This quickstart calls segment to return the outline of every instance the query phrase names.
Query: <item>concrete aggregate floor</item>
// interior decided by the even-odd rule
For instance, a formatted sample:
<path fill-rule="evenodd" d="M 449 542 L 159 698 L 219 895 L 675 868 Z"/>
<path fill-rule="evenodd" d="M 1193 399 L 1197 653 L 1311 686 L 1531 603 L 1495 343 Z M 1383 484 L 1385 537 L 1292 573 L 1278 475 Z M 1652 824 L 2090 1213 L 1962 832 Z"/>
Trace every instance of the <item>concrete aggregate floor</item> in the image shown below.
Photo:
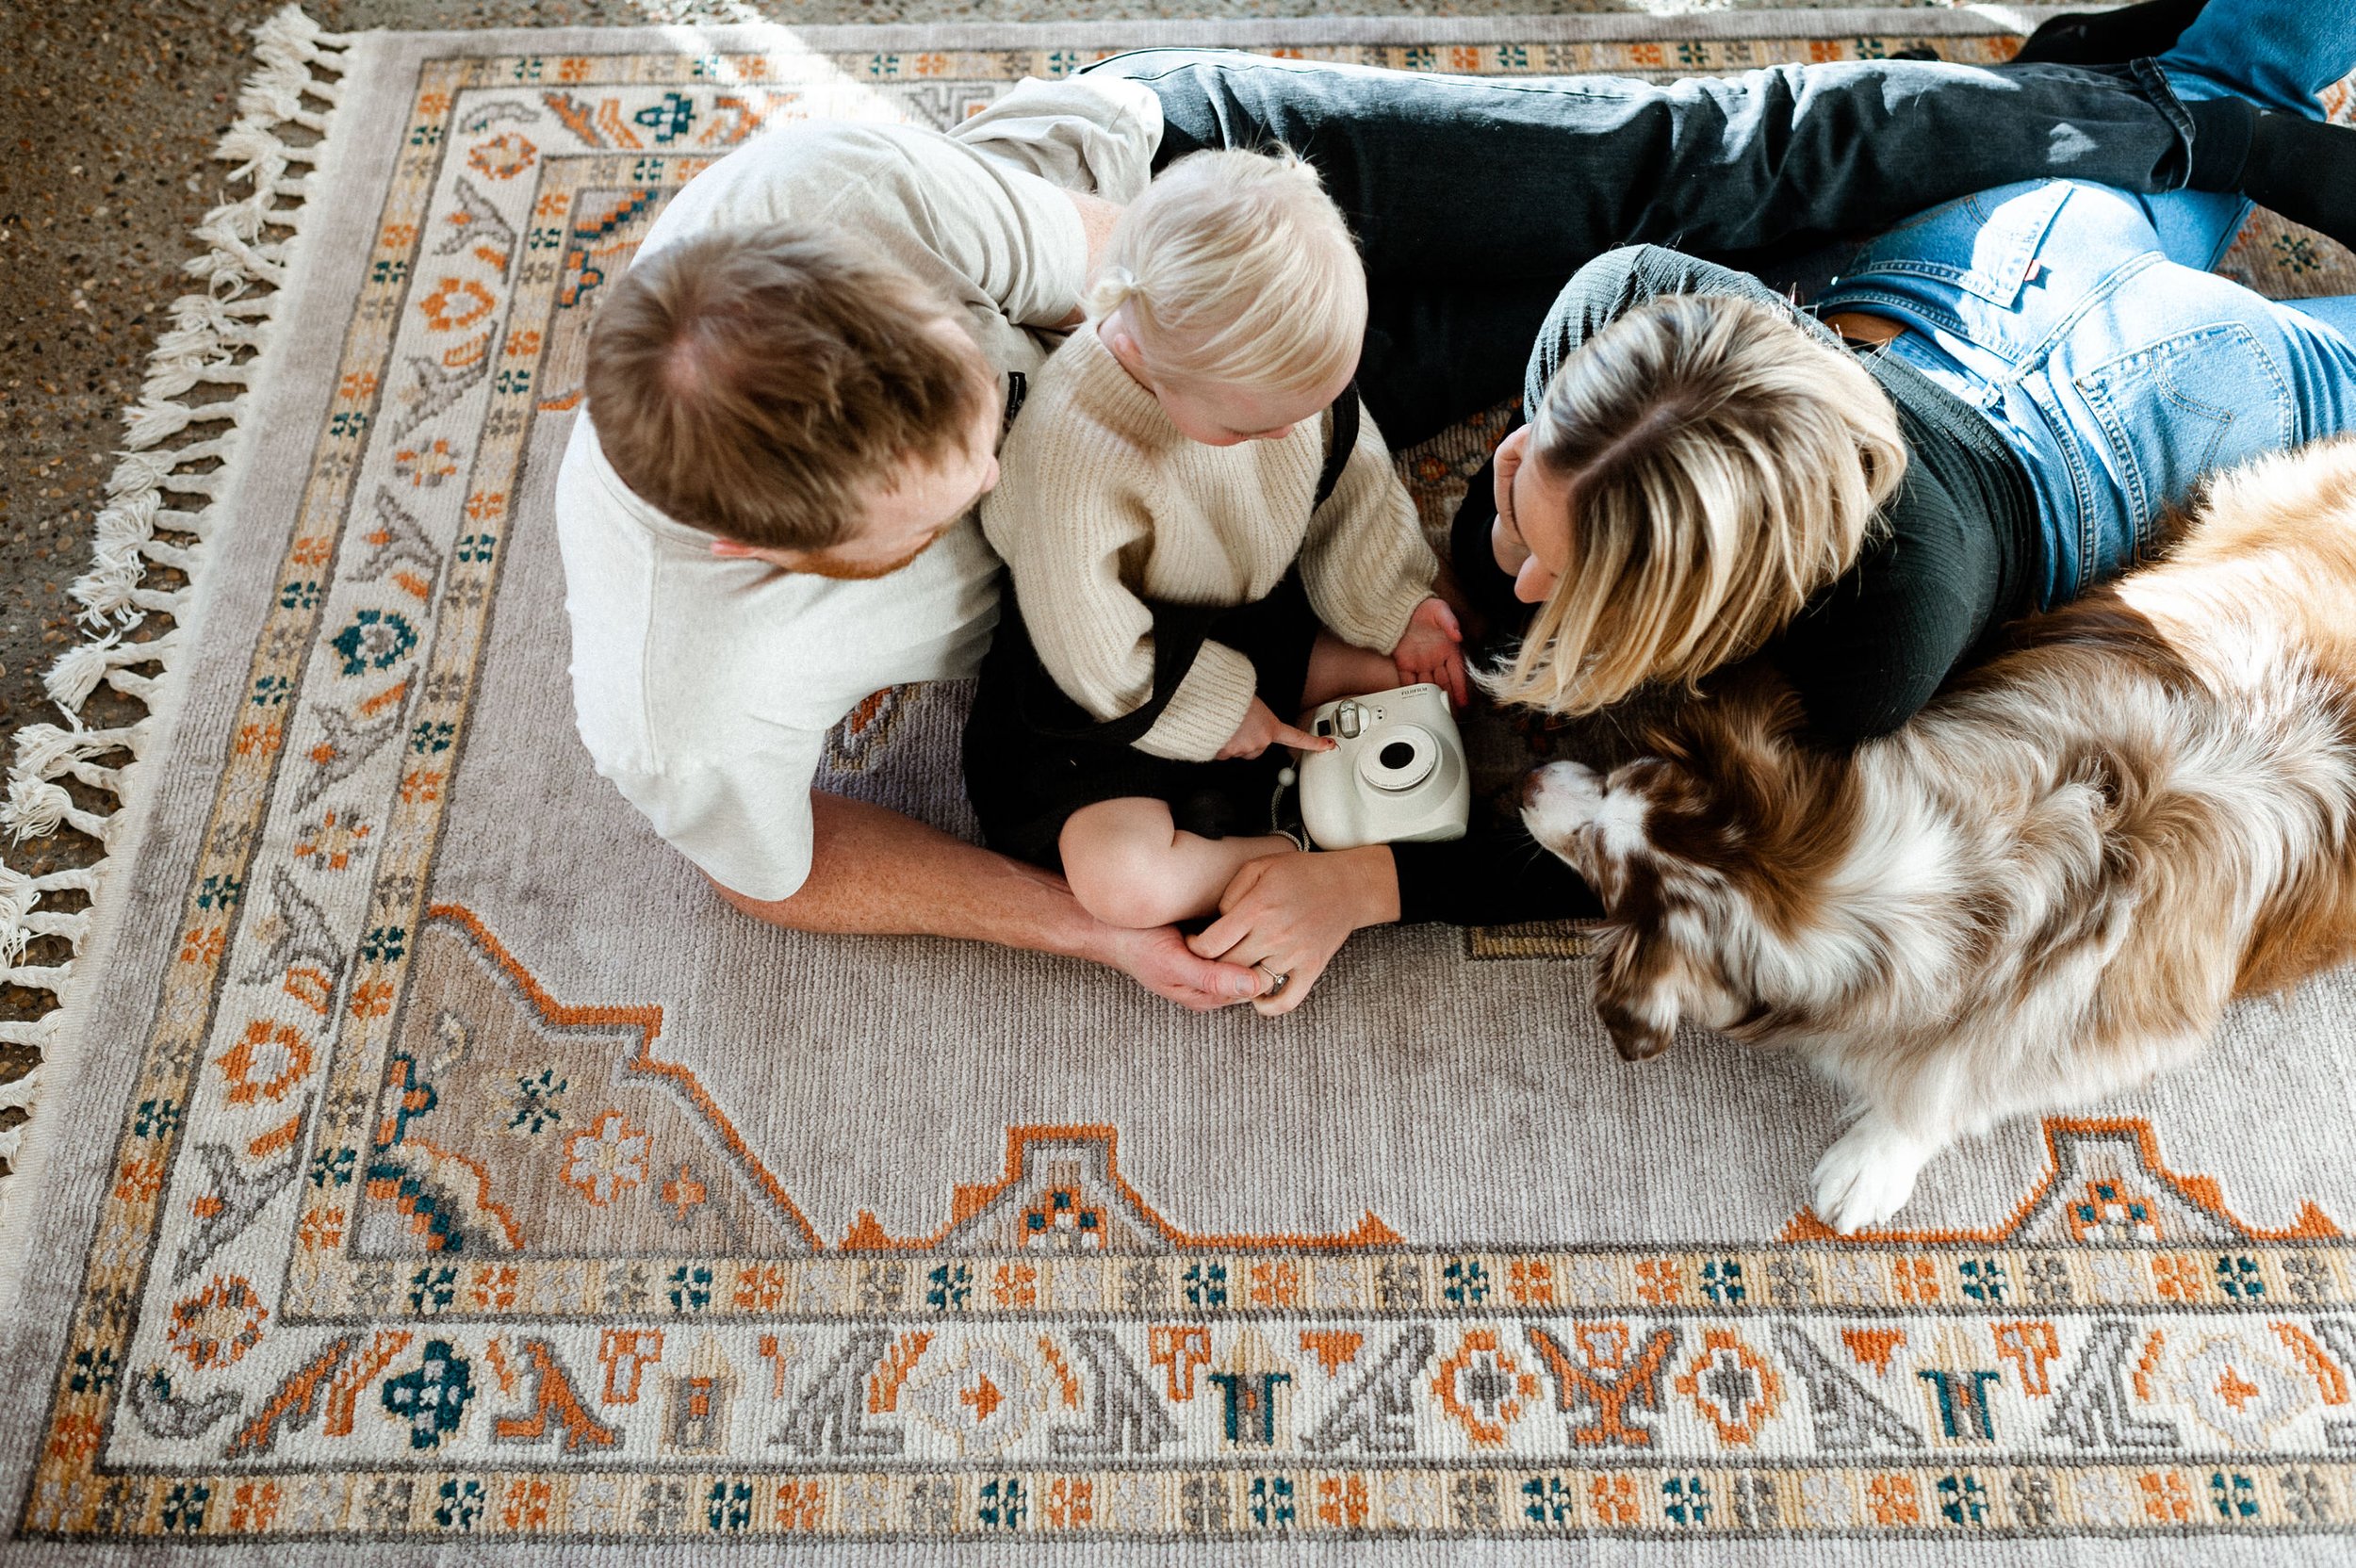
<path fill-rule="evenodd" d="M 67 586 L 87 563 L 90 527 L 119 445 L 121 412 L 137 398 L 145 361 L 172 300 L 188 287 L 179 266 L 194 250 L 188 232 L 226 192 L 209 152 L 231 120 L 239 81 L 254 66 L 249 33 L 281 0 L 0 0 L 0 743 L 22 724 L 57 719 L 40 684 L 42 672 L 78 636 Z M 1331 15 L 1331 0 L 306 0 L 309 13 L 332 30 L 454 28 L 763 19 L 800 24 Z M 1350 14 L 1557 14 L 1571 11 L 1809 8 L 1775 0 L 1350 0 Z M 33 874 L 90 862 L 97 846 L 70 830 L 8 853 L 8 863 Z M 29 1019 L 51 1005 L 45 994 L 0 987 L 0 1016 Z M 128 721 L 139 710 L 104 688 L 84 711 L 93 726 Z M 0 1045 L 0 1083 L 21 1076 L 36 1060 L 30 1049 Z M 36 941 L 24 961 L 46 964 L 66 956 L 59 939 Z M 24 1119 L 0 1111 L 0 1130 Z"/>

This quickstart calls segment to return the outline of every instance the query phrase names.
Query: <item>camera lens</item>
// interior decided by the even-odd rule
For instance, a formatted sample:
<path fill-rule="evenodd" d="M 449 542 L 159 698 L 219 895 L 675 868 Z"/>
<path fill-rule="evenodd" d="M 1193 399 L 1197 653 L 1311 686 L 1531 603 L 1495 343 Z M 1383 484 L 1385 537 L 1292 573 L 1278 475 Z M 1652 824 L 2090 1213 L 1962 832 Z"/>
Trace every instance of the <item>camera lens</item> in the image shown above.
<path fill-rule="evenodd" d="M 1357 772 L 1366 784 L 1378 791 L 1394 793 L 1414 789 L 1432 775 L 1442 750 L 1431 732 L 1413 725 L 1395 725 L 1376 730 L 1368 737 L 1368 749 L 1360 756 Z"/>

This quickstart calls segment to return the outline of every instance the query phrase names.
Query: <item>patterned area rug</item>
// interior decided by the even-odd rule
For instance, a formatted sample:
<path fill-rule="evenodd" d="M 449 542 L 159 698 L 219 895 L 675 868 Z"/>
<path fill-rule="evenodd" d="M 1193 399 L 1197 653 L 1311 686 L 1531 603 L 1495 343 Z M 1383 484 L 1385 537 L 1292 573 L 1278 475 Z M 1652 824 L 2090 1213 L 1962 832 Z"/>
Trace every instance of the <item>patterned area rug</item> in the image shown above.
<path fill-rule="evenodd" d="M 2356 976 L 2236 1014 L 2203 1065 L 2089 1118 L 2012 1128 L 1939 1159 L 1900 1231 L 1843 1243 L 1805 1213 L 1803 1178 L 1835 1126 L 1831 1095 L 1799 1070 L 1697 1036 L 1660 1063 L 1621 1065 L 1592 1021 L 1574 934 L 1415 928 L 1365 935 L 1291 1020 L 1183 1016 L 1102 971 L 968 945 L 792 936 L 732 918 L 593 774 L 572 733 L 549 496 L 598 295 L 684 180 L 763 124 L 804 116 L 892 116 L 946 125 L 1011 85 L 1139 41 L 1221 42 L 1456 74 L 1683 73 L 1933 46 L 1955 58 L 2001 59 L 2012 43 L 1973 15 L 1885 14 L 945 29 L 327 36 L 282 17 L 227 144 L 254 192 L 208 223 L 197 292 L 162 345 L 82 596 L 117 634 L 72 655 L 52 681 L 70 704 L 106 678 L 156 710 L 139 730 L 23 736 L 10 821 L 105 833 L 113 851 L 90 915 L 56 909 L 78 883 L 7 884 L 16 933 L 80 943 L 73 966 L 15 974 L 68 992 L 9 1215 L 0 1504 L 7 1562 L 147 1560 L 159 1542 L 214 1544 L 221 1561 L 684 1561 L 717 1545 L 833 1547 L 815 1560 L 901 1561 L 967 1543 L 1027 1562 L 1062 1542 L 1087 1560 L 1454 1560 L 1542 1558 L 1580 1537 L 1591 1560 L 1718 1544 L 1750 1561 L 1910 1561 L 1998 1537 L 2014 1561 L 2280 1560 L 2346 1550 L 2356 1494 L 2356 1175 L 2348 1152 Z M 836 736 L 831 784 L 955 824 L 953 690 L 879 693 Z M 2231 265 L 2274 292 L 2356 292 L 2345 252 L 2262 221 Z M 1492 420 L 1401 459 L 1434 518 L 1496 433 Z"/>

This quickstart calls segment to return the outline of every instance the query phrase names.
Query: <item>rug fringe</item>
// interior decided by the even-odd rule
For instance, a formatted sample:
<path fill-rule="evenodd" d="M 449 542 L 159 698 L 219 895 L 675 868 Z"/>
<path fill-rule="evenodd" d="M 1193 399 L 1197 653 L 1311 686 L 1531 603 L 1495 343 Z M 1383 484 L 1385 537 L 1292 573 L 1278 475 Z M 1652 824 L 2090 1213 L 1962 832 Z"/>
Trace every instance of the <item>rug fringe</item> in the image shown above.
<path fill-rule="evenodd" d="M 219 501 L 236 482 L 252 388 L 261 380 L 289 258 L 335 105 L 352 36 L 329 33 L 291 4 L 254 29 L 258 63 L 238 92 L 237 117 L 212 153 L 250 191 L 209 211 L 193 231 L 205 249 L 183 269 L 203 286 L 171 305 L 171 326 L 157 337 L 138 402 L 125 413 L 125 442 L 95 522 L 91 564 L 71 585 L 89 639 L 57 658 L 43 682 L 67 722 L 22 727 L 0 804 L 0 826 L 16 844 L 71 827 L 100 842 L 98 863 L 36 876 L 0 866 L 0 980 L 54 993 L 58 1004 L 33 1021 L 0 1021 L 0 1041 L 44 1048 L 56 1045 L 68 987 L 103 896 L 111 832 L 137 782 L 137 768 L 182 643 L 177 629 L 134 643 L 123 636 L 153 615 L 177 615 L 204 567 Z M 126 726 L 87 727 L 79 711 L 101 683 L 148 706 L 149 716 Z M 0 1111 L 35 1108 L 44 1070 L 0 1085 Z M 16 1171 L 40 1121 L 0 1131 L 0 1154 Z M 20 962 L 36 938 L 62 938 L 73 956 L 51 966 Z M 144 584 L 152 565 L 182 572 L 187 585 L 165 589 Z M 62 779 L 114 799 L 109 808 L 79 806 Z M 41 907 L 53 893 L 84 893 L 88 906 L 71 912 Z M 0 1182 L 0 1231 L 6 1231 L 10 1194 L 25 1181 L 22 1173 Z M 319 136 L 312 145 L 289 144 L 285 134 L 298 127 Z M 201 387 L 228 391 L 211 400 L 188 400 Z"/>

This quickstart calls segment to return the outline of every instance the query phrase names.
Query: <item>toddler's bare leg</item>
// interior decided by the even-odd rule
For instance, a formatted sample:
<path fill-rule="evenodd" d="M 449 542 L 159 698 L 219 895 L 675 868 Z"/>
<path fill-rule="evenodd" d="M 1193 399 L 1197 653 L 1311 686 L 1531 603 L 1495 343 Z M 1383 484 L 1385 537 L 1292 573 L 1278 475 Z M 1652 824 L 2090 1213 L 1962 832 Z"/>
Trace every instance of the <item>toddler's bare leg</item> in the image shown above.
<path fill-rule="evenodd" d="M 1074 813 L 1061 829 L 1060 845 L 1066 877 L 1077 901 L 1095 918 L 1117 927 L 1148 928 L 1216 913 L 1219 896 L 1237 869 L 1252 859 L 1296 848 L 1281 835 L 1209 839 L 1175 829 L 1169 805 L 1153 798 L 1130 797 L 1096 803 Z"/>
<path fill-rule="evenodd" d="M 1320 630 L 1314 645 L 1305 678 L 1302 704 L 1304 710 L 1339 698 L 1390 689 L 1399 684 L 1396 664 L 1388 656 L 1348 644 L 1329 630 Z"/>

